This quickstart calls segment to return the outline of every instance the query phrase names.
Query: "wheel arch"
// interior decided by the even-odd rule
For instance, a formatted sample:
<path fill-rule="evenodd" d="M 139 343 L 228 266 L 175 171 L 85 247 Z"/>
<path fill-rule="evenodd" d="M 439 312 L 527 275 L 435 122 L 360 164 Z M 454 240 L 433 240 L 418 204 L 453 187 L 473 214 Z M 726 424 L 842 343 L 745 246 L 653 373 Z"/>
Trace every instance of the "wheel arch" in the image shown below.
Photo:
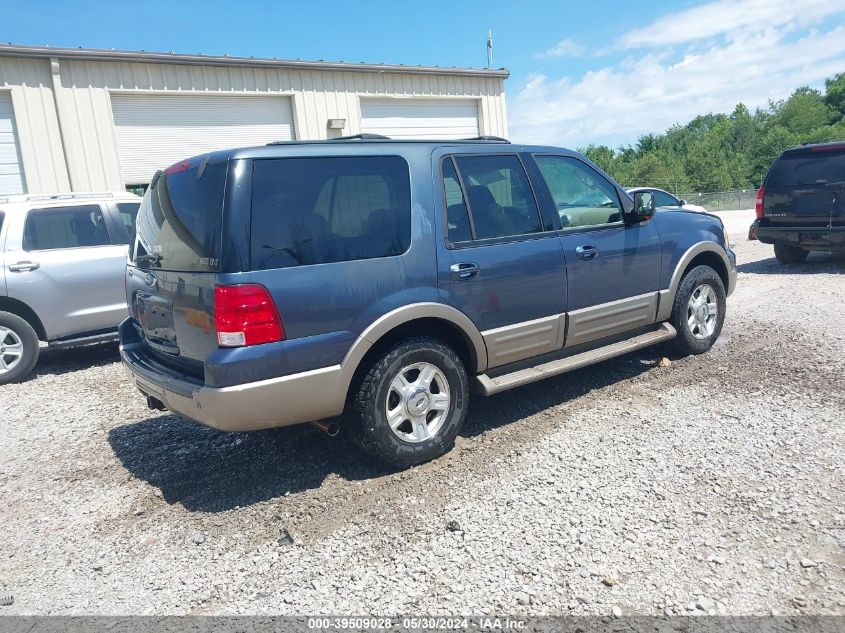
<path fill-rule="evenodd" d="M 452 347 L 464 363 L 469 374 L 485 371 L 487 364 L 487 350 L 480 332 L 472 321 L 462 312 L 450 306 L 432 302 L 407 305 L 385 314 L 369 326 L 359 337 L 347 353 L 341 364 L 342 392 L 347 394 L 357 378 L 373 361 L 398 341 L 414 336 L 426 335 L 437 338 Z"/>
<path fill-rule="evenodd" d="M 671 278 L 668 288 L 659 292 L 659 300 L 657 320 L 662 321 L 670 317 L 673 303 L 682 279 L 689 271 L 698 266 L 705 265 L 714 269 L 722 280 L 727 294 L 731 293 L 730 261 L 721 246 L 715 242 L 699 242 L 688 248 L 679 259 Z"/>
<path fill-rule="evenodd" d="M 32 308 L 20 300 L 5 296 L 0 296 L 0 310 L 14 314 L 28 322 L 35 331 L 39 339 L 43 341 L 47 340 L 46 331 L 40 319 Z"/>

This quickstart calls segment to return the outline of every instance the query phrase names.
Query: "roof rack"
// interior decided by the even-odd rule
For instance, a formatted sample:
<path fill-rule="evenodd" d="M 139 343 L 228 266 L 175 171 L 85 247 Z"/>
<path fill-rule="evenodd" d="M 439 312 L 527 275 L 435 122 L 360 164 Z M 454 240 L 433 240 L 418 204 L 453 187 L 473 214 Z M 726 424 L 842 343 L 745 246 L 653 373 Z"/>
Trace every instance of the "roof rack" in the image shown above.
<path fill-rule="evenodd" d="M 390 137 L 384 135 L 373 133 L 360 133 L 360 134 L 345 136 L 336 137 L 328 140 L 390 140 Z"/>
<path fill-rule="evenodd" d="M 56 200 L 84 199 L 101 198 L 114 198 L 114 192 L 86 192 L 84 193 L 69 193 L 47 194 L 16 194 L 8 196 L 0 197 L 0 201 L 7 202 L 13 200 L 22 202 Z"/>
<path fill-rule="evenodd" d="M 390 137 L 378 134 L 370 133 L 363 133 L 354 135 L 337 137 L 311 141 L 309 142 L 322 143 L 328 143 L 336 141 L 361 140 L 391 140 Z M 268 146 L 295 144 L 297 141 L 274 141 L 266 144 Z M 310 141 L 305 141 L 303 142 L 307 143 Z M 301 143 L 304 141 L 299 141 Z"/>
<path fill-rule="evenodd" d="M 509 140 L 501 137 L 490 135 L 479 135 L 481 136 L 472 137 L 462 140 L 473 141 L 488 141 L 497 142 L 510 143 Z"/>

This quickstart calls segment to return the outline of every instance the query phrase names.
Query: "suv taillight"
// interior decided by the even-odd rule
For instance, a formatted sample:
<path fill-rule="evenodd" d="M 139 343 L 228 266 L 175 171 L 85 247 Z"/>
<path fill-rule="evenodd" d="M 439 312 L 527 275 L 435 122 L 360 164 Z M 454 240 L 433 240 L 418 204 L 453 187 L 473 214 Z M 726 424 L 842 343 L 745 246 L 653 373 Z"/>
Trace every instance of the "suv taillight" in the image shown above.
<path fill-rule="evenodd" d="M 218 345 L 224 347 L 248 346 L 285 340 L 285 334 L 282 322 L 271 296 L 265 287 L 255 284 L 215 286 L 214 317 Z"/>
<path fill-rule="evenodd" d="M 755 213 L 757 218 L 762 218 L 764 215 L 763 204 L 763 200 L 765 191 L 765 187 L 761 186 L 757 191 L 755 207 Z"/>

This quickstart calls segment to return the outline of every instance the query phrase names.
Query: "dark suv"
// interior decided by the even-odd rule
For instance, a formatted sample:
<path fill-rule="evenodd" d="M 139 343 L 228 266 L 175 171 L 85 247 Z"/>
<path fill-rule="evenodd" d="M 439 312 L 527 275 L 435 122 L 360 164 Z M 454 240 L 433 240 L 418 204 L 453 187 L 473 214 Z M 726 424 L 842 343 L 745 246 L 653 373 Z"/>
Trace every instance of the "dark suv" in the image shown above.
<path fill-rule="evenodd" d="M 775 256 L 781 263 L 789 264 L 805 262 L 809 251 L 831 251 L 845 254 L 845 142 L 809 144 L 787 150 L 773 163 L 757 195 L 756 208 L 757 219 L 752 228 L 760 242 L 774 245 Z"/>
<path fill-rule="evenodd" d="M 719 218 L 698 212 L 655 210 L 650 192 L 630 196 L 585 157 L 561 148 L 516 146 L 504 141 L 394 141 L 359 137 L 321 142 L 286 143 L 214 153 L 187 160 L 157 174 L 143 200 L 126 282 L 131 316 L 120 327 L 122 359 L 151 408 L 168 409 L 221 430 L 244 431 L 312 421 L 333 432 L 338 418 L 356 430 L 365 446 L 390 463 L 404 467 L 423 462 L 448 451 L 467 413 L 470 389 L 486 396 L 673 338 L 684 353 L 706 352 L 721 333 L 728 296 L 736 284 L 735 260 Z"/>

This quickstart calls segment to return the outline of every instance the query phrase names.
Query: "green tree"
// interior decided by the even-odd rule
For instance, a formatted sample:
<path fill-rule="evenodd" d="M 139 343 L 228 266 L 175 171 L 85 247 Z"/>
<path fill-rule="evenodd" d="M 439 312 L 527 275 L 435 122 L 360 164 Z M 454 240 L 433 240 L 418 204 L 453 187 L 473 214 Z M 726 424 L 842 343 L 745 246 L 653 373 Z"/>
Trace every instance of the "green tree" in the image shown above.
<path fill-rule="evenodd" d="M 807 135 L 812 131 L 829 125 L 837 119 L 836 111 L 828 105 L 820 92 L 806 87 L 800 87 L 787 100 L 773 103 L 773 115 L 769 122 L 776 126 L 780 126 L 793 133 L 800 135 Z"/>
<path fill-rule="evenodd" d="M 837 112 L 841 118 L 845 115 L 845 72 L 837 74 L 833 77 L 825 80 L 825 103 Z"/>
<path fill-rule="evenodd" d="M 591 145 L 579 150 L 588 158 L 602 169 L 611 175 L 616 163 L 616 158 L 614 150 L 609 147 L 602 145 Z"/>
<path fill-rule="evenodd" d="M 635 144 L 614 149 L 604 145 L 591 145 L 581 151 L 623 185 L 658 186 L 679 193 L 707 192 L 758 187 L 772 163 L 783 150 L 801 143 L 845 138 L 845 71 L 825 80 L 825 93 L 805 86 L 794 91 L 787 99 L 769 102 L 768 106 L 751 112 L 743 103 L 738 103 L 730 115 L 709 113 L 697 116 L 684 125 L 674 125 L 663 133 L 650 133 L 642 135 Z"/>

